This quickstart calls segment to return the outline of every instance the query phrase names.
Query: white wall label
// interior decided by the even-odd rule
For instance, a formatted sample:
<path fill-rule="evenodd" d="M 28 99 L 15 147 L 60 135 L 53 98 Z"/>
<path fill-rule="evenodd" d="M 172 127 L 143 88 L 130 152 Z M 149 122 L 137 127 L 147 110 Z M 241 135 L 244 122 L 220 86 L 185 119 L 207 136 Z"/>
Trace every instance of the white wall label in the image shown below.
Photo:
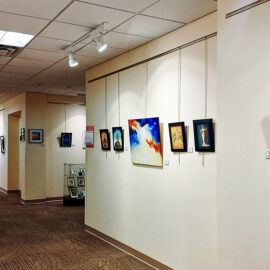
<path fill-rule="evenodd" d="M 193 147 L 188 147 L 188 153 L 193 153 Z"/>
<path fill-rule="evenodd" d="M 270 151 L 266 151 L 265 153 L 265 157 L 266 159 L 270 159 Z"/>
<path fill-rule="evenodd" d="M 169 160 L 165 160 L 164 163 L 166 166 L 169 166 Z"/>
<path fill-rule="evenodd" d="M 128 151 L 128 146 L 125 146 L 124 149 L 124 151 Z"/>

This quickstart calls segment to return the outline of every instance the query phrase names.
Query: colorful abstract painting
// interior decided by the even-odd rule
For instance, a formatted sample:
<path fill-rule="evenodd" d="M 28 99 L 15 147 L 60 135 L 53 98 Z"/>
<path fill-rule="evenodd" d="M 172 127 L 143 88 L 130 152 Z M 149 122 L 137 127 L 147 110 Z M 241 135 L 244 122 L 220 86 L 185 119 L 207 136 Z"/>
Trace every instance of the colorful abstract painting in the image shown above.
<path fill-rule="evenodd" d="M 163 162 L 162 155 L 161 142 L 160 135 L 159 118 L 146 118 L 142 119 L 129 120 L 129 129 L 130 139 L 131 157 L 132 163 L 149 165 L 156 166 L 162 166 Z"/>

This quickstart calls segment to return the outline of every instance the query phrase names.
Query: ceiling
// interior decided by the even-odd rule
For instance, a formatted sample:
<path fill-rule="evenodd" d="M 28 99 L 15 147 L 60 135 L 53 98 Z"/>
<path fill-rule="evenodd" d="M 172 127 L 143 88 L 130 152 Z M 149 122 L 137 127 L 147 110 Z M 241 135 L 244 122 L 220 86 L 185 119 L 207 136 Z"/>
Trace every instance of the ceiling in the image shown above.
<path fill-rule="evenodd" d="M 64 95 L 75 95 L 84 93 L 84 71 L 89 68 L 165 34 L 215 10 L 217 3 L 213 0 L 91 0 L 0 0 L 0 30 L 20 32 L 35 35 L 34 39 L 14 58 L 0 56 L 0 104 L 19 93 L 27 91 Z M 75 68 L 69 68 L 64 49 L 103 22 L 105 22 L 106 33 L 104 38 L 108 44 L 107 50 L 102 53 L 98 52 L 91 40 L 85 40 L 76 46 L 76 55 L 80 65 Z"/>

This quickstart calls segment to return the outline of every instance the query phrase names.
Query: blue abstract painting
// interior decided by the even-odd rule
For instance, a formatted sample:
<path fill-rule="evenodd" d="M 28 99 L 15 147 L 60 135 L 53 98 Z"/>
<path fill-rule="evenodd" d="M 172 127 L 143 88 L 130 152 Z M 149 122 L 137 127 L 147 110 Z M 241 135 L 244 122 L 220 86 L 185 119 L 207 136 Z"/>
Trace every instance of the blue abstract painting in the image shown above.
<path fill-rule="evenodd" d="M 132 162 L 138 164 L 142 164 L 156 166 L 162 166 L 163 162 L 162 155 L 161 142 L 160 135 L 159 118 L 157 117 L 155 118 L 145 118 L 141 119 L 129 120 L 129 132 L 130 138 L 131 158 Z"/>

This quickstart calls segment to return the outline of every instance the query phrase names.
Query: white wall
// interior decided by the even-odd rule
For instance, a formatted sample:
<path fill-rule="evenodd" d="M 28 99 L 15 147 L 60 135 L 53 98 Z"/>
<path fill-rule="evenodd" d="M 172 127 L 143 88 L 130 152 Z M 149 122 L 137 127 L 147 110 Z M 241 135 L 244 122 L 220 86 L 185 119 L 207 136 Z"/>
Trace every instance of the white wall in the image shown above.
<path fill-rule="evenodd" d="M 85 151 L 82 147 L 82 131 L 86 129 L 86 125 L 85 121 L 86 117 L 85 110 L 85 106 L 79 105 L 55 104 L 48 104 L 47 111 L 48 116 L 47 120 L 46 153 L 46 173 L 47 171 L 46 180 L 46 197 L 56 197 L 63 196 L 64 184 L 64 163 L 85 163 Z M 61 148 L 59 145 L 59 137 L 61 136 L 61 132 L 72 132 L 72 148 Z"/>
<path fill-rule="evenodd" d="M 204 155 L 196 153 L 187 153 L 179 155 L 171 153 L 170 148 L 168 129 L 168 122 L 178 121 L 178 104 L 181 111 L 181 118 L 188 127 L 188 138 L 189 146 L 194 146 L 192 120 L 204 118 L 205 112 L 205 41 L 181 50 L 181 93 L 179 97 L 179 52 L 174 53 L 155 60 L 146 65 L 138 66 L 120 73 L 119 100 L 118 99 L 118 74 L 108 77 L 107 82 L 107 91 L 105 95 L 105 78 L 87 85 L 87 125 L 95 125 L 95 149 L 87 149 L 87 168 L 88 172 L 87 185 L 86 224 L 138 250 L 175 269 L 200 270 L 216 269 L 215 265 L 217 244 L 216 203 L 216 153 Z M 170 161 L 170 165 L 159 168 L 131 164 L 130 151 L 118 154 L 113 151 L 106 153 L 100 150 L 99 130 L 106 127 L 110 129 L 120 124 L 124 129 L 125 135 L 125 145 L 129 147 L 128 126 L 128 119 L 158 116 L 163 126 L 163 143 L 164 159 Z M 208 100 L 208 117 L 216 119 L 216 37 L 208 40 L 209 69 Z"/>
<path fill-rule="evenodd" d="M 269 28 L 270 22 L 270 1 L 226 20 L 225 14 L 254 1 L 248 1 L 218 0 L 218 7 L 218 118 L 218 224 L 219 246 L 219 270 L 268 270 L 270 266 L 270 259 L 269 255 L 270 245 L 270 161 L 265 159 L 265 151 L 270 149 L 270 78 L 269 74 L 270 66 L 270 32 Z"/>

